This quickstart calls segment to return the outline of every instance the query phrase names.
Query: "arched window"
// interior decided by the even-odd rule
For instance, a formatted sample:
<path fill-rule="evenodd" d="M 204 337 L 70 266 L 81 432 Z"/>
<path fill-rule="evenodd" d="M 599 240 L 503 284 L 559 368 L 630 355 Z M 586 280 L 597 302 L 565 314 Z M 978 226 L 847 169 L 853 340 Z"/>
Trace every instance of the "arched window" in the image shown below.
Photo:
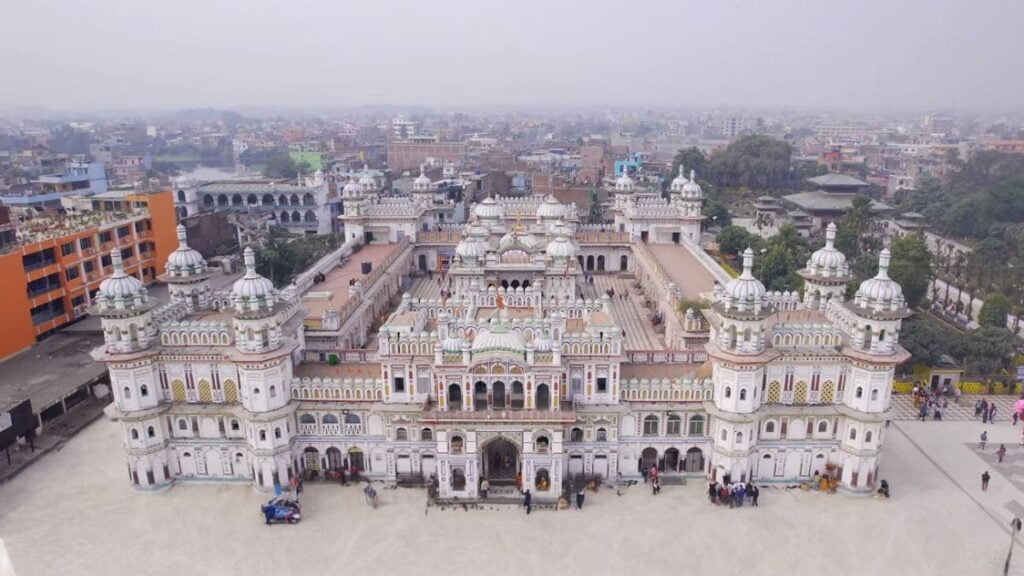
<path fill-rule="evenodd" d="M 857 432 L 856 428 L 852 428 L 850 429 L 849 438 L 851 440 L 856 440 L 857 436 Z"/>
<path fill-rule="evenodd" d="M 720 435 L 721 441 L 725 442 L 727 439 L 727 430 L 723 429 L 722 428 Z"/>
<path fill-rule="evenodd" d="M 316 419 L 313 415 L 308 413 L 305 413 L 300 416 L 300 424 L 316 424 Z"/>
<path fill-rule="evenodd" d="M 649 415 L 644 418 L 643 427 L 643 436 L 656 436 L 659 432 L 659 420 L 657 416 L 653 415 Z"/>
<path fill-rule="evenodd" d="M 146 385 L 141 385 L 140 388 L 140 396 L 143 397 L 147 397 L 148 395 L 148 386 Z"/>
<path fill-rule="evenodd" d="M 233 431 L 237 431 L 240 429 L 240 425 L 238 420 L 232 419 L 230 423 L 230 429 Z"/>
<path fill-rule="evenodd" d="M 188 425 L 186 420 L 184 419 L 179 419 L 178 422 L 178 429 L 182 431 L 184 431 L 188 430 Z"/>
<path fill-rule="evenodd" d="M 257 386 L 256 388 L 253 388 L 253 394 L 258 396 L 260 394 L 260 390 Z"/>
<path fill-rule="evenodd" d="M 607 441 L 607 430 L 603 427 L 597 429 L 596 434 L 596 441 L 603 442 Z"/>
<path fill-rule="evenodd" d="M 269 394 L 270 398 L 275 398 L 276 396 L 276 386 L 272 385 L 269 389 Z"/>
<path fill-rule="evenodd" d="M 705 433 L 703 432 L 704 424 L 704 416 L 698 414 L 690 417 L 688 427 L 688 436 L 701 436 Z"/>
<path fill-rule="evenodd" d="M 740 444 L 743 442 L 743 433 L 739 431 L 737 431 L 735 435 L 735 443 Z"/>
<path fill-rule="evenodd" d="M 457 435 L 452 437 L 451 442 L 451 452 L 454 454 L 461 454 L 463 450 L 463 438 Z"/>
<path fill-rule="evenodd" d="M 739 394 L 739 400 L 746 400 L 747 394 L 747 389 L 745 388 L 741 388 Z"/>
<path fill-rule="evenodd" d="M 765 425 L 765 433 L 767 434 L 771 434 L 775 432 L 775 422 L 773 421 L 768 421 Z"/>
<path fill-rule="evenodd" d="M 139 439 L 139 435 L 137 430 L 133 428 L 130 431 L 130 435 L 132 440 L 137 440 Z"/>
<path fill-rule="evenodd" d="M 408 431 L 405 427 L 401 427 L 396 429 L 395 437 L 397 441 L 408 441 Z"/>
<path fill-rule="evenodd" d="M 264 430 L 260 430 L 258 436 L 260 441 L 266 441 L 266 431 Z"/>
<path fill-rule="evenodd" d="M 126 399 L 130 399 L 131 397 L 131 393 L 130 388 L 126 386 L 126 387 L 123 388 L 123 398 Z"/>
<path fill-rule="evenodd" d="M 279 440 L 282 436 L 282 432 L 280 428 L 276 427 L 274 430 L 274 437 Z"/>
<path fill-rule="evenodd" d="M 583 430 L 577 427 L 573 427 L 570 432 L 570 442 L 583 442 Z"/>
<path fill-rule="evenodd" d="M 428 441 L 433 440 L 433 436 L 431 428 L 423 428 L 421 431 L 421 440 Z"/>
<path fill-rule="evenodd" d="M 147 428 L 147 436 L 150 438 L 155 438 L 155 429 L 152 425 Z"/>
<path fill-rule="evenodd" d="M 872 435 L 873 437 L 872 431 L 867 431 L 864 439 L 865 443 L 870 443 L 872 440 Z"/>
<path fill-rule="evenodd" d="M 726 386 L 724 390 L 724 396 L 726 399 L 731 398 L 731 387 L 727 386 Z"/>
<path fill-rule="evenodd" d="M 821 420 L 818 424 L 818 432 L 821 433 L 827 433 L 828 431 L 828 421 L 826 420 Z"/>
<path fill-rule="evenodd" d="M 878 398 L 878 393 L 879 393 L 878 389 L 873 389 L 871 392 L 871 400 L 875 402 Z"/>
<path fill-rule="evenodd" d="M 321 420 L 323 424 L 338 424 L 338 418 L 333 414 L 324 414 Z"/>
<path fill-rule="evenodd" d="M 674 436 L 679 436 L 681 433 L 681 427 L 682 421 L 681 417 L 675 414 L 670 414 L 667 418 L 667 435 Z"/>
<path fill-rule="evenodd" d="M 855 398 L 859 399 L 863 397 L 863 388 L 861 387 L 857 387 L 855 391 Z"/>
<path fill-rule="evenodd" d="M 353 413 L 349 413 L 344 415 L 344 420 L 345 424 L 360 424 L 361 420 L 359 416 Z"/>

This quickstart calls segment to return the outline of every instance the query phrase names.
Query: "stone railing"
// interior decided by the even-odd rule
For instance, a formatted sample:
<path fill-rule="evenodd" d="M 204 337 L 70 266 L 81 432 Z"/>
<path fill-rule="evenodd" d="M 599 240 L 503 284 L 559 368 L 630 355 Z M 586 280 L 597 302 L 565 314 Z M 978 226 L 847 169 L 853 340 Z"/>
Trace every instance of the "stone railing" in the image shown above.
<path fill-rule="evenodd" d="M 188 310 L 186 302 L 182 301 L 170 302 L 156 309 L 153 313 L 153 318 L 156 325 L 161 326 L 167 323 L 180 321 L 188 315 Z"/>
<path fill-rule="evenodd" d="M 624 380 L 620 382 L 619 396 L 621 400 L 645 402 L 670 401 L 677 402 L 712 400 L 713 392 L 713 382 L 709 379 L 666 378 L 664 379 L 634 379 Z"/>
<path fill-rule="evenodd" d="M 160 337 L 162 345 L 208 345 L 223 346 L 232 344 L 233 329 L 229 324 L 218 322 L 201 322 L 179 321 L 177 322 L 166 322 L 160 325 L 161 332 Z"/>
<path fill-rule="evenodd" d="M 723 286 L 727 285 L 732 278 L 719 264 L 698 245 L 688 239 L 684 239 L 681 243 L 705 268 L 714 277 L 715 281 Z"/>
<path fill-rule="evenodd" d="M 452 245 L 457 244 L 461 239 L 461 229 L 455 229 L 453 230 L 440 230 L 422 231 L 417 233 L 417 244 L 429 244 Z"/>
<path fill-rule="evenodd" d="M 382 379 L 318 378 L 294 378 L 292 382 L 292 398 L 305 401 L 380 401 L 383 397 L 383 391 L 384 383 Z"/>
<path fill-rule="evenodd" d="M 628 232 L 608 231 L 583 231 L 576 233 L 575 240 L 580 244 L 608 244 L 612 243 L 619 244 L 630 244 L 630 236 Z"/>

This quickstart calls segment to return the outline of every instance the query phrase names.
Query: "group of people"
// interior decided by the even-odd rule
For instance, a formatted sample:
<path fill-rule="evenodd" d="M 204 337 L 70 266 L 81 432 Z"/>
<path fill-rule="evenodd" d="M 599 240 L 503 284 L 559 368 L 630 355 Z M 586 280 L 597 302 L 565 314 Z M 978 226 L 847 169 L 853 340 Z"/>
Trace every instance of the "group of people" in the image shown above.
<path fill-rule="evenodd" d="M 811 481 L 811 487 L 815 490 L 825 492 L 829 494 L 836 494 L 840 478 L 831 476 L 829 473 L 821 474 L 816 471 Z"/>
<path fill-rule="evenodd" d="M 975 402 L 975 412 L 974 414 L 976 418 L 980 416 L 983 423 L 994 423 L 995 421 L 997 410 L 995 403 L 989 403 L 985 397 Z"/>
<path fill-rule="evenodd" d="M 745 499 L 749 498 L 751 507 L 758 507 L 759 489 L 755 484 L 749 482 L 745 484 L 741 482 L 734 483 L 712 482 L 709 483 L 708 496 L 711 503 L 715 505 L 723 505 L 728 504 L 729 508 L 735 508 L 742 507 Z"/>
<path fill-rule="evenodd" d="M 938 390 L 929 394 L 915 385 L 914 392 L 914 402 L 919 408 L 918 419 L 925 422 L 930 414 L 934 420 L 942 420 L 943 414 L 948 406 L 948 398 L 940 396 Z"/>

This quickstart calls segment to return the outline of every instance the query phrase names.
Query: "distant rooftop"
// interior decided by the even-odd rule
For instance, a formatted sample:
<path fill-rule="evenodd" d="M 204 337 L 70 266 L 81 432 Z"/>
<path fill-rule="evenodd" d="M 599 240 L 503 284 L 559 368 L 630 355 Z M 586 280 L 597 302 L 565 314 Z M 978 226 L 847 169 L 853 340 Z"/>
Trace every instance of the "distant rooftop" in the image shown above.
<path fill-rule="evenodd" d="M 868 183 L 845 174 L 832 173 L 808 179 L 807 181 L 813 184 L 826 188 L 864 187 L 869 185 Z"/>
<path fill-rule="evenodd" d="M 838 212 L 850 209 L 857 194 L 851 193 L 831 193 L 820 190 L 817 191 L 801 192 L 782 197 L 787 201 L 810 213 L 819 212 Z M 872 210 L 877 212 L 891 210 L 890 206 L 872 199 L 871 204 Z"/>

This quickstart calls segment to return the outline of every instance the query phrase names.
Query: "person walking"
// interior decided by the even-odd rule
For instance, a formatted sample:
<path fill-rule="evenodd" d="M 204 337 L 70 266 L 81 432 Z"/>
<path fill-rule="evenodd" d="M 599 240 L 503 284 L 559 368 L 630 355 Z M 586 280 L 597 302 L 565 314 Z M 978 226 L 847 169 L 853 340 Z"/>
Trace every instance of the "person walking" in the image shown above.
<path fill-rule="evenodd" d="M 752 507 L 758 507 L 759 489 L 756 485 L 751 485 L 749 492 L 751 499 L 751 503 Z"/>
<path fill-rule="evenodd" d="M 489 486 L 489 482 L 486 478 L 481 481 L 480 490 L 482 499 L 486 500 L 488 496 Z"/>
<path fill-rule="evenodd" d="M 582 484 L 578 489 L 576 495 L 576 502 L 577 510 L 581 511 L 584 503 L 585 497 L 585 488 Z"/>
<path fill-rule="evenodd" d="M 709 502 L 714 505 L 716 502 L 718 495 L 718 491 L 714 482 L 709 482 L 709 486 L 708 493 Z M 1024 443 L 1024 438 L 1022 438 L 1022 443 Z"/>
<path fill-rule="evenodd" d="M 981 402 L 981 415 L 983 423 L 988 423 L 989 406 L 987 400 L 983 398 Z"/>
<path fill-rule="evenodd" d="M 981 412 L 982 408 L 982 402 L 979 398 L 975 403 L 974 408 L 974 418 L 978 418 Z"/>
<path fill-rule="evenodd" d="M 983 431 L 980 437 L 980 446 L 979 446 L 981 450 L 984 450 L 988 438 L 987 431 Z"/>
<path fill-rule="evenodd" d="M 998 463 L 1002 463 L 1007 450 L 1004 444 L 1000 444 L 1000 446 L 998 450 L 997 451 Z"/>
<path fill-rule="evenodd" d="M 532 509 L 532 495 L 530 490 L 526 490 L 524 494 L 523 506 L 526 510 L 526 514 L 529 515 Z"/>
<path fill-rule="evenodd" d="M 660 483 L 657 478 L 656 476 L 653 480 L 652 487 L 652 495 L 658 495 L 660 492 Z"/>
<path fill-rule="evenodd" d="M 995 422 L 996 415 L 997 409 L 996 405 L 993 402 L 990 406 L 990 411 L 988 420 L 990 424 Z"/>
<path fill-rule="evenodd" d="M 982 475 L 981 480 L 982 478 L 982 490 L 987 492 L 987 488 L 991 477 L 990 476 L 989 472 L 986 470 Z"/>

